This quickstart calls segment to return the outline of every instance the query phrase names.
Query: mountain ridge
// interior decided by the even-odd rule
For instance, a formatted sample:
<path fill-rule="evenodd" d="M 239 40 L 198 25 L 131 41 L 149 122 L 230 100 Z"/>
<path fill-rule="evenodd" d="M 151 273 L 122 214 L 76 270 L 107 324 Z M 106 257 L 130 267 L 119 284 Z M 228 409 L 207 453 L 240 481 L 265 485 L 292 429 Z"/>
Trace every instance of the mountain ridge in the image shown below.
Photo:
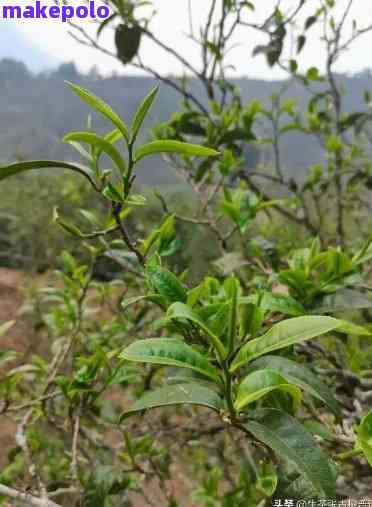
<path fill-rule="evenodd" d="M 80 74 L 73 63 L 63 63 L 56 70 L 32 73 L 25 64 L 8 59 L 0 61 L 0 154 L 2 163 L 21 158 L 26 159 L 45 157 L 55 159 L 76 160 L 76 153 L 69 147 L 59 141 L 67 131 L 85 129 L 90 109 L 77 98 L 65 84 L 65 80 L 71 81 L 86 87 L 109 102 L 126 121 L 130 121 L 139 103 L 154 84 L 154 80 L 148 77 L 115 75 L 102 77 L 94 70 L 88 74 Z M 306 166 L 320 161 L 321 154 L 317 141 L 298 133 L 289 133 L 283 141 L 283 162 L 287 169 L 293 175 L 299 174 Z M 371 85 L 371 73 L 367 71 L 354 76 L 338 76 L 345 91 L 345 111 L 357 111 L 365 108 L 363 101 L 363 91 Z M 146 123 L 147 130 L 145 136 L 150 136 L 148 128 L 156 123 L 167 120 L 174 112 L 180 110 L 180 96 L 172 89 L 162 84 L 156 101 Z M 283 81 L 274 81 L 270 82 L 257 79 L 240 78 L 233 82 L 241 89 L 243 104 L 255 99 L 266 101 L 269 96 L 278 92 L 283 85 Z M 138 180 L 149 185 L 166 183 L 175 181 L 169 169 L 159 157 L 144 162 L 138 173 Z M 303 87 L 299 84 L 293 84 L 287 95 L 296 99 L 301 109 L 305 106 L 308 97 Z M 102 133 L 110 128 L 102 117 L 92 114 L 94 128 Z M 198 97 L 202 97 L 202 91 L 198 83 L 191 82 L 192 90 Z"/>

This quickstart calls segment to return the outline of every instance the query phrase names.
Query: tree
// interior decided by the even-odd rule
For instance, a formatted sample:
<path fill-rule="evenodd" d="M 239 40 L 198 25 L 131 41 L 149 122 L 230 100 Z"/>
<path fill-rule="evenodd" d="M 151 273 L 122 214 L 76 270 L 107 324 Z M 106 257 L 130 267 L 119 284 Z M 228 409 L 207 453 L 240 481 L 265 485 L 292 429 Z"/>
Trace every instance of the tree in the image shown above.
<path fill-rule="evenodd" d="M 342 81 L 335 71 L 335 66 L 356 40 L 370 32 L 372 23 L 351 19 L 354 0 L 345 3 L 325 0 L 319 3 L 300 0 L 286 10 L 279 3 L 266 19 L 254 21 L 255 2 L 229 1 L 210 1 L 207 18 L 197 26 L 190 2 L 188 11 L 190 30 L 189 36 L 200 49 L 200 62 L 190 62 L 187 54 L 182 54 L 162 41 L 161 35 L 151 31 L 151 23 L 156 14 L 149 3 L 147 11 L 140 1 L 110 2 L 112 14 L 107 23 L 102 23 L 95 34 L 80 26 L 74 26 L 79 41 L 120 60 L 125 65 L 143 70 L 179 92 L 184 101 L 184 117 L 169 124 L 180 138 L 192 135 L 211 143 L 218 149 L 222 146 L 233 150 L 239 156 L 242 146 L 257 142 L 253 133 L 263 119 L 271 133 L 263 141 L 272 147 L 272 163 L 251 175 L 248 167 L 235 171 L 240 179 L 247 181 L 254 191 L 258 190 L 269 200 L 285 191 L 292 197 L 293 211 L 278 203 L 276 210 L 282 215 L 320 237 L 322 241 L 327 237 L 327 243 L 345 244 L 348 234 L 346 222 L 353 218 L 352 228 L 359 225 L 365 202 L 370 170 L 368 163 L 369 143 L 360 142 L 360 134 L 369 118 L 369 110 L 346 112 L 343 103 Z M 271 67 L 279 67 L 288 74 L 289 80 L 277 96 L 273 97 L 269 108 L 263 104 L 255 104 L 254 111 L 235 106 L 240 93 L 227 76 L 230 59 L 238 32 L 240 43 L 251 40 L 257 33 L 265 36 L 269 43 L 255 47 L 252 57 L 263 54 Z M 297 131 L 311 135 L 321 143 L 324 155 L 324 163 L 307 168 L 307 178 L 300 182 L 288 177 L 280 155 L 283 139 L 288 131 Z M 155 67 L 141 59 L 141 47 L 144 40 L 148 40 L 183 66 L 185 79 L 178 79 L 159 74 Z M 314 66 L 303 68 L 301 56 L 315 26 L 323 27 L 324 71 Z M 309 90 L 308 106 L 301 111 L 295 101 L 288 101 L 284 95 L 294 83 L 300 83 Z M 112 28 L 115 35 L 116 53 L 109 51 L 100 41 L 101 32 Z M 214 131 L 226 123 L 228 117 L 230 122 L 228 140 Z M 190 77 L 200 82 L 202 94 L 195 93 Z M 327 210 L 327 203 L 337 195 L 337 206 Z M 206 184 L 209 180 L 210 172 L 207 168 L 202 174 Z M 293 55 L 291 40 L 296 40 L 296 47 Z M 266 190 L 268 180 L 275 192 Z M 214 133 L 206 138 L 205 129 Z M 324 215 L 330 215 L 330 220 L 324 221 Z M 195 123 L 205 128 L 195 127 Z"/>

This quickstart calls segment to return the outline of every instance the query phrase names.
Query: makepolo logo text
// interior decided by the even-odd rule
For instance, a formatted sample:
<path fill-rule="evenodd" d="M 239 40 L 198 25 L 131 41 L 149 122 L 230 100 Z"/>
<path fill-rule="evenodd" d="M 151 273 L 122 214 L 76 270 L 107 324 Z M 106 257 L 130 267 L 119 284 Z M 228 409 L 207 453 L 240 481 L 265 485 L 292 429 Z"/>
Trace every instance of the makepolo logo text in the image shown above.
<path fill-rule="evenodd" d="M 20 6 L 18 5 L 0 5 L 0 18 L 5 19 L 58 19 L 66 23 L 69 19 L 76 18 L 82 19 L 86 18 L 95 19 L 107 19 L 110 15 L 110 8 L 106 5 L 96 6 L 94 0 L 85 5 L 79 5 L 75 6 L 71 5 L 51 5 L 53 6 L 44 5 L 41 1 L 37 0 L 31 5 Z"/>

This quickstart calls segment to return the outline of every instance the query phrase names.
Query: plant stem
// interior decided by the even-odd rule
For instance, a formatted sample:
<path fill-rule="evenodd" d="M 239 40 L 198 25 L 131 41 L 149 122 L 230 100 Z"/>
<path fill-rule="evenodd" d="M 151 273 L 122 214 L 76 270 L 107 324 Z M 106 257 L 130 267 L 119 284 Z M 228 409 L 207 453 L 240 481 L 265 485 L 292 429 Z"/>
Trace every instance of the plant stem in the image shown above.
<path fill-rule="evenodd" d="M 223 369 L 225 377 L 225 397 L 226 399 L 229 412 L 231 421 L 233 423 L 236 419 L 236 412 L 233 404 L 232 393 L 232 376 L 229 370 L 229 366 L 226 360 L 225 360 L 223 364 Z"/>
<path fill-rule="evenodd" d="M 354 449 L 341 453 L 337 454 L 336 457 L 339 460 L 343 461 L 348 459 L 359 455 L 362 453 L 362 449 L 360 448 L 354 448 Z"/>
<path fill-rule="evenodd" d="M 121 219 L 120 214 L 122 208 L 121 204 L 113 203 L 113 214 L 116 222 L 120 230 L 123 239 L 129 250 L 135 254 L 140 264 L 144 266 L 145 259 L 141 252 L 137 249 L 135 245 L 132 241 Z"/>

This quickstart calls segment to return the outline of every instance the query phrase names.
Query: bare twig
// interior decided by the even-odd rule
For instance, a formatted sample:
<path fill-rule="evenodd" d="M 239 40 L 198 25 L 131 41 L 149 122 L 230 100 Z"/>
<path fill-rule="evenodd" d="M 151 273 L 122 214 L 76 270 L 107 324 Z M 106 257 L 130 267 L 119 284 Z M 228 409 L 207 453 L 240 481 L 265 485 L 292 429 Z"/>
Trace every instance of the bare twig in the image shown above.
<path fill-rule="evenodd" d="M 18 445 L 23 451 L 28 468 L 28 471 L 33 481 L 35 480 L 43 499 L 47 501 L 47 496 L 46 489 L 38 473 L 35 465 L 33 462 L 31 452 L 27 442 L 27 438 L 26 434 L 27 428 L 31 421 L 33 414 L 33 408 L 30 408 L 26 413 L 19 424 L 16 433 L 15 438 Z"/>
<path fill-rule="evenodd" d="M 25 504 L 29 506 L 42 507 L 60 507 L 62 506 L 49 499 L 45 499 L 39 498 L 29 493 L 25 492 L 0 484 L 0 494 L 4 495 L 11 498 L 25 502 Z"/>
<path fill-rule="evenodd" d="M 140 264 L 144 266 L 145 259 L 141 252 L 137 248 L 134 243 L 131 239 L 121 219 L 120 215 L 121 209 L 121 205 L 113 205 L 113 215 L 120 231 L 123 239 L 128 248 L 131 252 L 135 254 Z"/>
<path fill-rule="evenodd" d="M 72 451 L 71 452 L 72 456 L 71 465 L 71 474 L 75 482 L 77 483 L 79 482 L 78 473 L 78 443 L 80 424 L 81 411 L 82 407 L 82 401 L 79 405 L 75 418 L 73 429 Z"/>

